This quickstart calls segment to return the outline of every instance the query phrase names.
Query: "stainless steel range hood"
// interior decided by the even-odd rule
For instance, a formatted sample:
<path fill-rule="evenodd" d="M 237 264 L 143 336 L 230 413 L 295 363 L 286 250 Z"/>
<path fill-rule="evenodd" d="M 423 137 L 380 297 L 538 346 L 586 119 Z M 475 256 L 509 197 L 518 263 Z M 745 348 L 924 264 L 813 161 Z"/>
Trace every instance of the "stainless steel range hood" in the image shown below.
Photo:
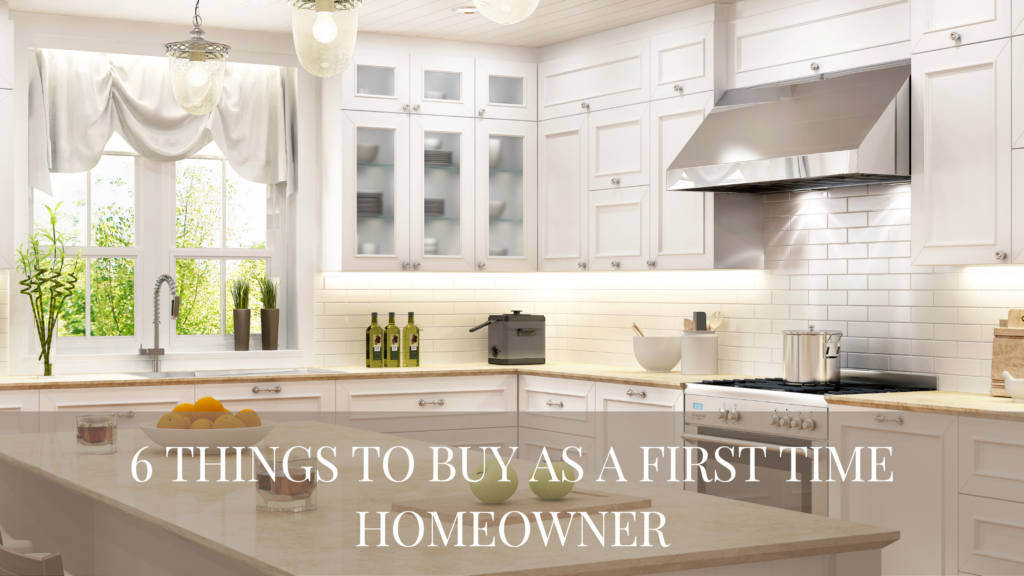
<path fill-rule="evenodd" d="M 876 69 L 836 74 L 824 79 L 791 84 L 727 91 L 668 168 L 666 184 L 670 190 L 758 193 L 781 192 L 909 181 L 909 63 L 899 62 Z"/>

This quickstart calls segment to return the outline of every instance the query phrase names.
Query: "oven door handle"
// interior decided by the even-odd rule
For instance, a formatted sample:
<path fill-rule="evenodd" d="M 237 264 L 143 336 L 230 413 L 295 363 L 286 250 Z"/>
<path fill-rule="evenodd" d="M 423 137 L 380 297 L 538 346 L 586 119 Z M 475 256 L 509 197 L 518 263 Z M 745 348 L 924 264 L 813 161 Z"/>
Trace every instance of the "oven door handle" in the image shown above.
<path fill-rule="evenodd" d="M 741 447 L 764 448 L 769 451 L 777 452 L 781 454 L 784 449 L 795 448 L 803 448 L 808 449 L 811 447 L 793 446 L 786 446 L 754 442 L 694 434 L 682 434 L 681 438 L 691 442 L 706 441 L 721 444 Z"/>

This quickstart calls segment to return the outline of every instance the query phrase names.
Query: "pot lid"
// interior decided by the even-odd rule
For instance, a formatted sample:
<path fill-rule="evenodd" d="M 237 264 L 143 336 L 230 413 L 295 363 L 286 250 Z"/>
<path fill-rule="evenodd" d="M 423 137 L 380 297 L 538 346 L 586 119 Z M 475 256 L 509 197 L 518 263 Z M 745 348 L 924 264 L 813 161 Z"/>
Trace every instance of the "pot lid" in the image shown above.
<path fill-rule="evenodd" d="M 490 315 L 487 320 L 500 322 L 502 321 L 506 322 L 511 321 L 536 321 L 545 322 L 545 316 L 533 314 L 522 314 L 522 310 L 513 310 L 512 314 Z"/>
<path fill-rule="evenodd" d="M 815 330 L 814 324 L 810 324 L 807 329 L 785 330 L 781 331 L 785 335 L 826 335 L 843 337 L 842 331 L 834 330 Z"/>

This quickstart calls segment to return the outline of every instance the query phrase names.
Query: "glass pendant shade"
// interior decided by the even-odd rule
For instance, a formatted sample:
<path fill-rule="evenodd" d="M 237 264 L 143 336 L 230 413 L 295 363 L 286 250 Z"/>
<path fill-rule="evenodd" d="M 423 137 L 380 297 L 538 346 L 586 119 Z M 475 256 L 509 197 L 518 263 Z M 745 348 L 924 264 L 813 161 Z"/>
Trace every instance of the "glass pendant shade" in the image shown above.
<path fill-rule="evenodd" d="M 335 76 L 347 68 L 353 57 L 357 33 L 359 8 L 362 0 L 290 0 L 293 37 L 297 56 L 303 68 L 313 75 L 324 78 Z"/>
<path fill-rule="evenodd" d="M 225 72 L 225 63 L 230 47 L 226 45 L 206 41 L 197 20 L 196 26 L 192 31 L 190 41 L 165 44 L 170 68 L 172 88 L 175 100 L 182 109 L 194 115 L 201 115 L 213 110 L 221 96 Z"/>
<path fill-rule="evenodd" d="M 502 25 L 509 25 L 518 23 L 530 16 L 536 9 L 539 4 L 540 0 L 474 0 L 474 4 L 482 15 L 495 22 Z"/>

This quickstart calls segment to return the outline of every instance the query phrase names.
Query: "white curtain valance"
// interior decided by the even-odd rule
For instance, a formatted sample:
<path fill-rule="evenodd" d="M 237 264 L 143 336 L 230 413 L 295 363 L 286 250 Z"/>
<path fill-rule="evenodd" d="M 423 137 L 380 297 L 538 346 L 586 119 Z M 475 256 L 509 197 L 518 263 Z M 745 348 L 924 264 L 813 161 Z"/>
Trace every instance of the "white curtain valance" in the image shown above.
<path fill-rule="evenodd" d="M 29 95 L 30 185 L 44 193 L 51 193 L 49 173 L 78 173 L 96 167 L 111 133 L 117 132 L 142 156 L 153 161 L 168 162 L 189 157 L 214 140 L 236 172 L 246 180 L 268 184 L 287 182 L 288 194 L 294 191 L 295 92 L 296 70 L 283 67 L 228 63 L 221 98 L 214 111 L 198 117 L 183 111 L 174 100 L 167 60 L 160 58 L 59 50 L 35 49 Z"/>

